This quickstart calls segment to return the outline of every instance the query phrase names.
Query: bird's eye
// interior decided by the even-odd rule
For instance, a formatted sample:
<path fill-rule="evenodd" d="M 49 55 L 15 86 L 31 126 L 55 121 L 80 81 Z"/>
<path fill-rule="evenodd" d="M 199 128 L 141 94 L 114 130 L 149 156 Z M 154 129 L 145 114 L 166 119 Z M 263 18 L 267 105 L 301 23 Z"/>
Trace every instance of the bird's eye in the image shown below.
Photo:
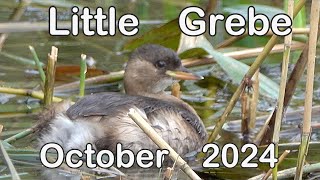
<path fill-rule="evenodd" d="M 162 60 L 160 60 L 156 62 L 156 67 L 158 68 L 162 68 L 166 66 L 166 62 Z"/>

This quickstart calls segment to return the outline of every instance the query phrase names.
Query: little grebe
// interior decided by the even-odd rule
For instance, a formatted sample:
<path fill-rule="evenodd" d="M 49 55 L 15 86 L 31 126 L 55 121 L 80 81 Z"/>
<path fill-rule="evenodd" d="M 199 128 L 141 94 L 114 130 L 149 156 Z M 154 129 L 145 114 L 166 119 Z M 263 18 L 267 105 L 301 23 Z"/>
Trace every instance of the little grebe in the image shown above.
<path fill-rule="evenodd" d="M 207 140 L 207 132 L 201 120 L 192 107 L 183 101 L 171 95 L 165 93 L 164 90 L 179 79 L 192 80 L 201 79 L 202 77 L 192 74 L 189 70 L 182 66 L 181 61 L 175 52 L 170 49 L 157 45 L 144 45 L 136 50 L 132 53 L 125 69 L 124 80 L 124 86 L 126 94 L 114 93 L 99 93 L 86 96 L 73 105 L 64 104 L 54 110 L 46 124 L 48 124 L 40 131 L 39 146 L 53 142 L 61 145 L 66 152 L 71 149 L 76 149 L 83 150 L 87 143 L 92 143 L 97 150 L 107 149 L 115 152 L 116 144 L 121 143 L 123 148 L 137 152 L 142 149 L 148 149 L 153 151 L 158 149 L 148 136 L 143 132 L 127 114 L 130 108 L 136 105 L 147 118 L 149 123 L 167 143 L 183 157 L 187 154 L 194 151 L 198 151 Z"/>

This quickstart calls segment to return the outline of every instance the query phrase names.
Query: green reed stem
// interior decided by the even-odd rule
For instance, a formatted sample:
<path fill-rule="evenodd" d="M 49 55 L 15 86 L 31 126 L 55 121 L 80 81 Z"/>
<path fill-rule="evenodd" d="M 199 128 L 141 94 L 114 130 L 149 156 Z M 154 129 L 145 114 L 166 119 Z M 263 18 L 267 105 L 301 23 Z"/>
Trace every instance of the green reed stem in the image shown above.
<path fill-rule="evenodd" d="M 33 128 L 29 128 L 25 130 L 6 139 L 5 138 L 4 142 L 9 143 L 10 143 L 17 140 L 22 138 L 34 132 L 34 129 Z"/>
<path fill-rule="evenodd" d="M 278 99 L 276 116 L 274 128 L 273 138 L 272 140 L 275 145 L 275 155 L 277 159 L 279 154 L 278 146 L 279 142 L 279 138 L 281 123 L 283 118 L 284 104 L 284 100 L 286 88 L 287 79 L 289 62 L 290 58 L 291 47 L 292 39 L 292 33 L 291 33 L 285 37 L 284 49 L 282 67 L 281 78 L 279 95 Z M 295 0 L 288 0 L 287 11 L 291 19 L 293 17 L 294 1 Z M 276 163 L 276 164 L 272 171 L 273 176 L 272 176 L 274 180 L 278 179 L 277 178 L 278 167 L 278 163 Z"/>
<path fill-rule="evenodd" d="M 35 50 L 33 46 L 29 46 L 29 48 L 34 58 L 35 63 L 39 73 L 40 77 L 42 81 L 42 83 L 45 83 L 46 76 L 45 75 L 45 71 L 44 73 L 42 65 Z"/>
<path fill-rule="evenodd" d="M 15 180 L 20 180 L 19 173 L 18 175 L 17 171 L 14 166 L 10 158 L 5 149 L 2 141 L 0 141 L 0 152 L 3 158 L 6 163 L 11 174 L 12 179 Z"/>

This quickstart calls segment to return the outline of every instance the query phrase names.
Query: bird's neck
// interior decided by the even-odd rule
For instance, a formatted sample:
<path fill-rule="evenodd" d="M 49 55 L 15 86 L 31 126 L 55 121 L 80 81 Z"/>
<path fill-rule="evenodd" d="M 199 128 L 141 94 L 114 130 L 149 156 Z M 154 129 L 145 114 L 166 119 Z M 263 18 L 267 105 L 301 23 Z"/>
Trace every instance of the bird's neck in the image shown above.
<path fill-rule="evenodd" d="M 162 91 L 163 92 L 159 93 L 154 94 L 156 93 L 143 94 L 142 96 L 158 99 L 164 101 L 171 102 L 171 103 L 179 105 L 183 107 L 191 112 L 197 116 L 198 116 L 196 112 L 190 105 L 179 98 L 176 97 L 170 94 L 168 94 Z"/>
<path fill-rule="evenodd" d="M 149 97 L 153 97 L 162 96 L 166 94 L 162 91 L 158 92 L 154 92 L 153 89 L 150 88 L 150 90 L 148 87 L 136 85 L 131 85 L 135 87 L 128 87 L 128 86 L 126 83 L 125 89 L 125 93 L 129 95 L 136 95 Z"/>

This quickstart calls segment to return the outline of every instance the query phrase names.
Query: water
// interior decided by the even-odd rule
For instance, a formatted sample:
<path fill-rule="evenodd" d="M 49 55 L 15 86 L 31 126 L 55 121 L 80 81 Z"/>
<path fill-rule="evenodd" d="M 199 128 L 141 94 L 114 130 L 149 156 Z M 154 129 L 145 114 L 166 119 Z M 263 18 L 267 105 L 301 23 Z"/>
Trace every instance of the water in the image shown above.
<path fill-rule="evenodd" d="M 59 50 L 58 66 L 71 65 L 78 65 L 80 61 L 80 54 L 84 53 L 93 58 L 98 69 L 111 72 L 122 70 L 124 64 L 128 58 L 128 53 L 122 51 L 122 46 L 132 38 L 118 34 L 113 37 L 88 37 L 81 35 L 74 37 L 52 37 L 45 31 L 35 31 L 22 33 L 11 33 L 6 41 L 2 51 L 7 55 L 0 54 L 0 86 L 31 89 L 38 88 L 40 80 L 34 66 L 8 57 L 8 55 L 14 55 L 32 60 L 33 58 L 28 48 L 29 44 L 34 46 L 41 61 L 45 63 L 51 46 L 57 46 Z M 212 126 L 220 113 L 225 107 L 232 95 L 234 88 L 225 73 L 216 65 L 193 69 L 196 71 L 206 71 L 213 68 L 206 76 L 205 80 L 197 82 L 184 82 L 182 87 L 184 99 L 193 105 L 208 127 Z M 150 24 L 140 24 L 138 36 L 153 28 L 158 27 L 167 21 L 175 18 L 186 5 L 206 6 L 204 2 L 195 0 L 189 0 L 184 2 L 162 1 L 155 0 L 149 1 L 100 1 L 88 2 L 84 0 L 78 1 L 53 1 L 64 6 L 71 2 L 84 6 L 95 7 L 100 6 L 106 9 L 111 5 L 115 6 L 119 15 L 126 13 L 133 13 L 143 20 L 153 21 Z M 0 94 L 0 122 L 4 127 L 2 134 L 2 140 L 36 124 L 36 114 L 40 109 L 39 101 L 29 97 Z M 47 11 L 48 5 L 43 3 L 50 1 L 35 1 L 26 11 L 21 21 L 48 21 Z M 305 76 L 299 84 L 290 106 L 289 110 L 303 109 Z M 0 23 L 7 22 L 12 10 L 18 3 L 13 0 L 0 2 Z M 286 122 L 285 129 L 291 131 L 283 136 L 282 141 L 287 142 L 293 142 L 300 139 L 291 140 L 293 135 L 297 135 L 301 131 L 297 127 L 300 123 L 301 117 L 292 122 Z M 224 134 L 218 143 L 236 142 L 240 144 L 241 135 L 238 133 L 240 128 L 225 128 Z M 280 69 L 278 64 L 265 64 L 262 69 L 262 73 L 279 83 L 280 79 Z M 90 85 L 86 93 L 106 91 L 121 91 L 121 83 L 113 83 L 105 85 Z M 33 179 L 39 176 L 40 171 L 36 170 L 32 167 L 16 161 L 18 173 L 28 172 L 27 176 L 23 174 L 22 179 Z M 320 63 L 318 58 L 316 69 L 314 105 L 320 105 Z M 29 149 L 36 145 L 35 136 L 29 136 L 13 143 L 14 147 Z M 264 115 L 269 113 L 276 102 L 268 99 L 261 99 L 258 108 L 258 115 Z M 69 20 L 70 15 L 69 8 L 58 7 L 59 20 Z M 235 178 L 242 171 L 236 169 L 233 173 L 225 174 L 227 170 L 219 170 L 215 173 L 222 177 Z M 239 119 L 240 104 L 237 104 L 229 119 L 234 120 Z M 57 94 L 66 97 L 77 94 L 76 90 L 57 92 Z M 76 77 L 68 77 L 62 81 L 58 81 L 57 85 L 76 80 Z M 319 141 L 319 132 L 315 128 L 312 141 Z M 0 163 L 0 174 L 9 172 Z M 281 61 L 281 55 L 272 56 L 277 62 Z M 314 123 L 320 122 L 319 118 L 315 115 Z M 157 173 L 150 173 L 150 177 L 157 177 Z M 256 170 L 251 175 L 261 172 Z M 262 2 L 267 5 L 272 2 Z"/>

